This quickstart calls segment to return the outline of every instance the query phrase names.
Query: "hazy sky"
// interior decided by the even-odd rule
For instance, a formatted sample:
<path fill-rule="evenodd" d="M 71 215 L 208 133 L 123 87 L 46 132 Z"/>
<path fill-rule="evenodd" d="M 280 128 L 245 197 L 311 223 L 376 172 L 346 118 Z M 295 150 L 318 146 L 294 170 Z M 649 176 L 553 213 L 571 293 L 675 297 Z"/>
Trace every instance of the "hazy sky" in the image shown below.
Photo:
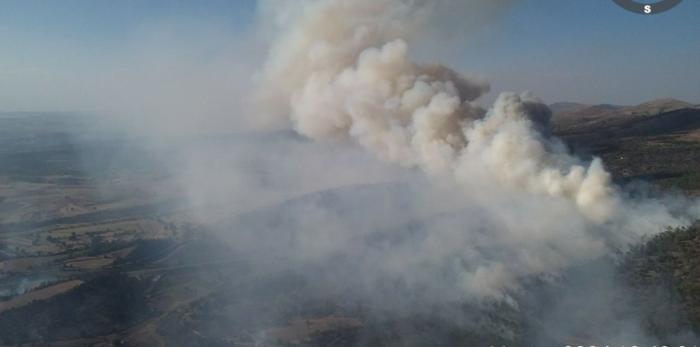
<path fill-rule="evenodd" d="M 451 41 L 437 41 L 415 53 L 423 60 L 444 62 L 462 72 L 490 80 L 494 91 L 515 91 L 530 90 L 548 102 L 565 101 L 600 103 L 634 104 L 658 97 L 673 97 L 700 104 L 700 1 L 688 0 L 669 12 L 652 16 L 643 16 L 624 11 L 608 0 L 519 0 L 502 15 L 468 35 L 459 34 Z M 253 0 L 185 1 L 145 1 L 71 0 L 57 1 L 5 0 L 0 7 L 0 110 L 71 110 L 90 109 L 95 98 L 94 90 L 102 84 L 109 84 L 123 75 L 142 75 L 145 68 L 169 63 L 187 67 L 187 81 L 194 80 L 204 86 L 207 79 L 198 75 L 234 76 L 229 70 L 218 73 L 213 69 L 236 70 L 236 57 L 248 57 L 257 46 L 244 42 L 251 40 L 257 6 Z M 227 84 L 222 77 L 212 88 Z M 150 90 L 159 89 L 158 83 L 151 83 Z"/>

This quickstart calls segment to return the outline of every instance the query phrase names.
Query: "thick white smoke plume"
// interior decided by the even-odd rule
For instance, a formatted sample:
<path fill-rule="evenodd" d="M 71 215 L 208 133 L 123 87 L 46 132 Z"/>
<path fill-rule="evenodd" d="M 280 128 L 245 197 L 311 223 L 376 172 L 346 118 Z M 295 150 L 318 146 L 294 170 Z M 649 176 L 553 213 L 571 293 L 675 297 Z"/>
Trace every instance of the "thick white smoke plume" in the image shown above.
<path fill-rule="evenodd" d="M 449 68 L 439 65 L 422 65 L 410 61 L 406 38 L 416 29 L 415 16 L 418 23 L 425 22 L 431 7 L 407 1 L 376 1 L 325 1 L 308 3 L 302 14 L 274 46 L 264 74 L 265 86 L 271 88 L 274 97 L 281 98 L 274 104 L 288 105 L 294 127 L 302 134 L 315 139 L 350 137 L 382 158 L 408 166 L 419 166 L 431 174 L 452 173 L 459 179 L 469 166 L 480 165 L 509 185 L 534 192 L 569 197 L 591 218 L 603 222 L 614 206 L 608 175 L 597 161 L 588 168 L 582 166 L 557 149 L 548 148 L 535 128 L 545 127 L 549 117 L 547 108 L 529 97 L 506 94 L 501 95 L 487 117 L 481 120 L 484 111 L 470 103 L 489 89 L 486 85 L 468 80 Z"/>
<path fill-rule="evenodd" d="M 384 160 L 422 169 L 437 180 L 446 178 L 462 187 L 466 193 L 490 194 L 477 186 L 485 182 L 513 194 L 530 196 L 532 204 L 562 205 L 580 215 L 584 225 L 567 228 L 561 223 L 534 223 L 544 229 L 527 242 L 528 235 L 518 233 L 534 232 L 532 228 L 510 225 L 511 231 L 495 232 L 489 246 L 514 249 L 507 259 L 485 261 L 481 266 L 465 268 L 462 274 L 464 289 L 472 294 L 487 295 L 512 286 L 518 277 L 529 274 L 555 271 L 575 262 L 600 256 L 614 247 L 622 247 L 639 236 L 662 230 L 664 226 L 688 222 L 686 218 L 674 216 L 658 202 L 632 203 L 626 201 L 611 183 L 610 175 L 598 159 L 585 163 L 568 154 L 564 145 L 547 135 L 550 110 L 529 94 L 502 94 L 487 112 L 473 102 L 490 89 L 485 83 L 471 80 L 442 65 L 416 63 L 411 59 L 409 45 L 438 19 L 443 8 L 468 12 L 474 7 L 504 5 L 503 1 L 320 0 L 302 2 L 262 3 L 262 12 L 276 27 L 268 59 L 260 75 L 260 99 L 272 116 L 290 120 L 295 130 L 311 139 L 337 141 L 352 140 Z M 475 237 L 458 237 L 466 254 Z M 532 218 L 559 218 L 555 209 L 549 214 L 542 212 Z M 471 259 L 463 253 L 462 259 Z"/>

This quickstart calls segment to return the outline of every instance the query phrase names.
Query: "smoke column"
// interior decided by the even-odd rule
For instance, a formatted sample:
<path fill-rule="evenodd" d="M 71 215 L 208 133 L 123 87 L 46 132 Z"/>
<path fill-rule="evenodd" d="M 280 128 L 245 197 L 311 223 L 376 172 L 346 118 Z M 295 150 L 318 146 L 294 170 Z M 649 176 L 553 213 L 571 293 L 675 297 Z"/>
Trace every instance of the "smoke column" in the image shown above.
<path fill-rule="evenodd" d="M 471 192 L 484 181 L 509 192 L 531 196 L 531 205 L 550 200 L 574 209 L 584 222 L 584 227 L 545 232 L 537 237 L 539 242 L 556 244 L 555 256 L 524 244 L 513 259 L 493 261 L 464 272 L 461 283 L 466 291 L 480 295 L 510 287 L 518 276 L 557 270 L 582 259 L 593 258 L 622 247 L 644 235 L 660 231 L 666 226 L 686 223 L 697 214 L 697 208 L 685 203 L 674 213 L 658 201 L 628 201 L 611 182 L 610 176 L 599 159 L 586 163 L 570 155 L 563 144 L 547 134 L 550 112 L 547 106 L 528 94 L 502 93 L 488 111 L 482 109 L 473 102 L 490 89 L 486 84 L 468 79 L 446 66 L 413 62 L 408 45 L 437 20 L 444 9 L 468 11 L 481 6 L 499 6 L 505 2 L 468 2 L 392 0 L 320 0 L 290 3 L 261 3 L 263 19 L 277 26 L 268 58 L 259 76 L 259 100 L 266 108 L 266 114 L 288 120 L 298 133 L 317 141 L 352 141 L 383 160 L 420 169 L 438 181 L 446 178 Z M 512 242 L 499 242 L 504 247 L 516 247 Z M 544 214 L 532 218 L 559 218 Z M 494 239 L 509 237 L 505 234 L 492 235 Z"/>

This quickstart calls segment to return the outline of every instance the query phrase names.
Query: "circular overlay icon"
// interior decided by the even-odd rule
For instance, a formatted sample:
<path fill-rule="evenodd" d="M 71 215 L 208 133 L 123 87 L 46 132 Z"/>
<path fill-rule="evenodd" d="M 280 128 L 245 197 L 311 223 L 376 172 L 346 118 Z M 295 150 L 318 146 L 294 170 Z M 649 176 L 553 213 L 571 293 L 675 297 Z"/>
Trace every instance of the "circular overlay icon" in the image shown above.
<path fill-rule="evenodd" d="M 653 14 L 664 12 L 678 5 L 682 0 L 662 0 L 650 3 L 644 3 L 637 0 L 613 0 L 616 4 L 625 9 L 632 12 L 648 15 Z"/>

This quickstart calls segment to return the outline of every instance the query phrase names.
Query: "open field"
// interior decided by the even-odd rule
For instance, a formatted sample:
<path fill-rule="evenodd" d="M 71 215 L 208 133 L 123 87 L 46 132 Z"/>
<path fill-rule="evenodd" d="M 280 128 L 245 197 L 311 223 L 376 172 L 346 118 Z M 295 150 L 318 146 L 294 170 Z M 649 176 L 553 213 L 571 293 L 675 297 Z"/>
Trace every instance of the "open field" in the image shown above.
<path fill-rule="evenodd" d="M 78 286 L 83 283 L 81 280 L 72 280 L 53 285 L 43 288 L 34 290 L 30 292 L 16 296 L 8 301 L 0 302 L 0 313 L 4 311 L 23 306 L 32 302 L 49 299 L 54 296 L 68 291 Z"/>

